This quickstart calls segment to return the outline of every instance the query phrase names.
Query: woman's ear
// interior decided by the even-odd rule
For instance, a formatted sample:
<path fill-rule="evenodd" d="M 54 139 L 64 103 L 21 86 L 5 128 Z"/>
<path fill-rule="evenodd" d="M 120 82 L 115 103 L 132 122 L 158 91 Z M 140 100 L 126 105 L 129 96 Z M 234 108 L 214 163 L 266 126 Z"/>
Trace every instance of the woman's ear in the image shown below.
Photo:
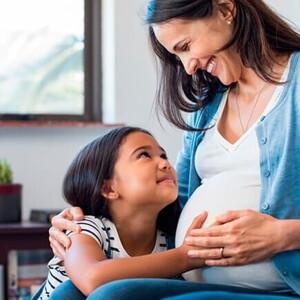
<path fill-rule="evenodd" d="M 225 19 L 228 24 L 230 24 L 233 20 L 236 14 L 236 8 L 235 1 L 233 0 L 218 0 L 217 3 L 218 3 L 219 11 Z"/>
<path fill-rule="evenodd" d="M 100 192 L 102 196 L 109 200 L 114 200 L 118 198 L 119 196 L 118 192 L 114 189 L 112 185 L 110 180 L 105 180 L 101 188 Z"/>

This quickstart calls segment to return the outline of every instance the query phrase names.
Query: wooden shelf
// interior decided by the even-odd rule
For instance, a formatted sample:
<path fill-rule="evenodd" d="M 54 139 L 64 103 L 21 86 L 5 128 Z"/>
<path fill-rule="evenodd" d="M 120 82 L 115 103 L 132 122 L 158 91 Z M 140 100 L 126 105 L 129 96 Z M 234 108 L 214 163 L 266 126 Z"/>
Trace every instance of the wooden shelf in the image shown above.
<path fill-rule="evenodd" d="M 14 249 L 17 250 L 28 249 L 26 250 L 41 249 L 50 249 L 48 236 L 48 231 L 50 227 L 50 224 L 31 223 L 18 223 L 0 224 L 0 262 L 4 267 L 4 288 L 5 298 L 3 299 L 8 299 L 8 293 L 7 289 L 8 285 L 7 280 L 7 256 L 9 251 Z"/>

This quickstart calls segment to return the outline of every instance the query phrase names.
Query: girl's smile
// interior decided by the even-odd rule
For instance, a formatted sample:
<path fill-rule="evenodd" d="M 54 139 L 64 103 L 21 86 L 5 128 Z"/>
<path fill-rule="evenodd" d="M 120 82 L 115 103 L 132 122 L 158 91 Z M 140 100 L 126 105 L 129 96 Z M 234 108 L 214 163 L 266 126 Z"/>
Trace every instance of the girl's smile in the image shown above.
<path fill-rule="evenodd" d="M 113 178 L 110 180 L 112 189 L 118 193 L 120 199 L 125 201 L 128 209 L 130 204 L 134 207 L 146 206 L 144 207 L 155 207 L 155 211 L 159 212 L 162 208 L 176 200 L 178 192 L 176 172 L 168 160 L 166 153 L 153 137 L 147 134 L 140 132 L 135 132 L 128 135 L 123 142 L 119 150 L 119 154 L 115 166 Z"/>

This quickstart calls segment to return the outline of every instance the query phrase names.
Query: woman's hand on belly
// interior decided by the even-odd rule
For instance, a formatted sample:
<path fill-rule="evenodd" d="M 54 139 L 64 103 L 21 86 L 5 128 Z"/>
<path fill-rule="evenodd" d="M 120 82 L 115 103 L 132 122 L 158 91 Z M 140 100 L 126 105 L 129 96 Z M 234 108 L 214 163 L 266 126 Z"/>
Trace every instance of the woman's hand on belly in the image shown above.
<path fill-rule="evenodd" d="M 201 258 L 205 260 L 205 264 L 209 266 L 224 266 L 243 265 L 263 260 L 271 257 L 285 248 L 285 239 L 282 220 L 279 220 L 269 215 L 264 214 L 251 210 L 241 210 L 237 211 L 229 211 L 215 218 L 219 224 L 214 224 L 209 227 L 196 229 L 191 230 L 185 240 L 188 245 L 204 248 L 202 249 L 193 249 L 188 252 L 189 256 L 195 258 Z M 217 251 L 219 254 L 218 258 L 214 258 Z"/>

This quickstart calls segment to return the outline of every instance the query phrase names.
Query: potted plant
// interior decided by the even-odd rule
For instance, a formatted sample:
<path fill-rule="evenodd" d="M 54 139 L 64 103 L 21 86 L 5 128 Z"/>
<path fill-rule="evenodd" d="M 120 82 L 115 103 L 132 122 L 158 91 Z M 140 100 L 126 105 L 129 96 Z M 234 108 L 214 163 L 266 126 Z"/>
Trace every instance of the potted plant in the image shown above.
<path fill-rule="evenodd" d="M 0 162 L 0 223 L 6 223 L 21 222 L 21 208 L 22 188 L 22 184 L 13 184 L 13 174 L 10 166 L 5 160 L 1 159 Z"/>

